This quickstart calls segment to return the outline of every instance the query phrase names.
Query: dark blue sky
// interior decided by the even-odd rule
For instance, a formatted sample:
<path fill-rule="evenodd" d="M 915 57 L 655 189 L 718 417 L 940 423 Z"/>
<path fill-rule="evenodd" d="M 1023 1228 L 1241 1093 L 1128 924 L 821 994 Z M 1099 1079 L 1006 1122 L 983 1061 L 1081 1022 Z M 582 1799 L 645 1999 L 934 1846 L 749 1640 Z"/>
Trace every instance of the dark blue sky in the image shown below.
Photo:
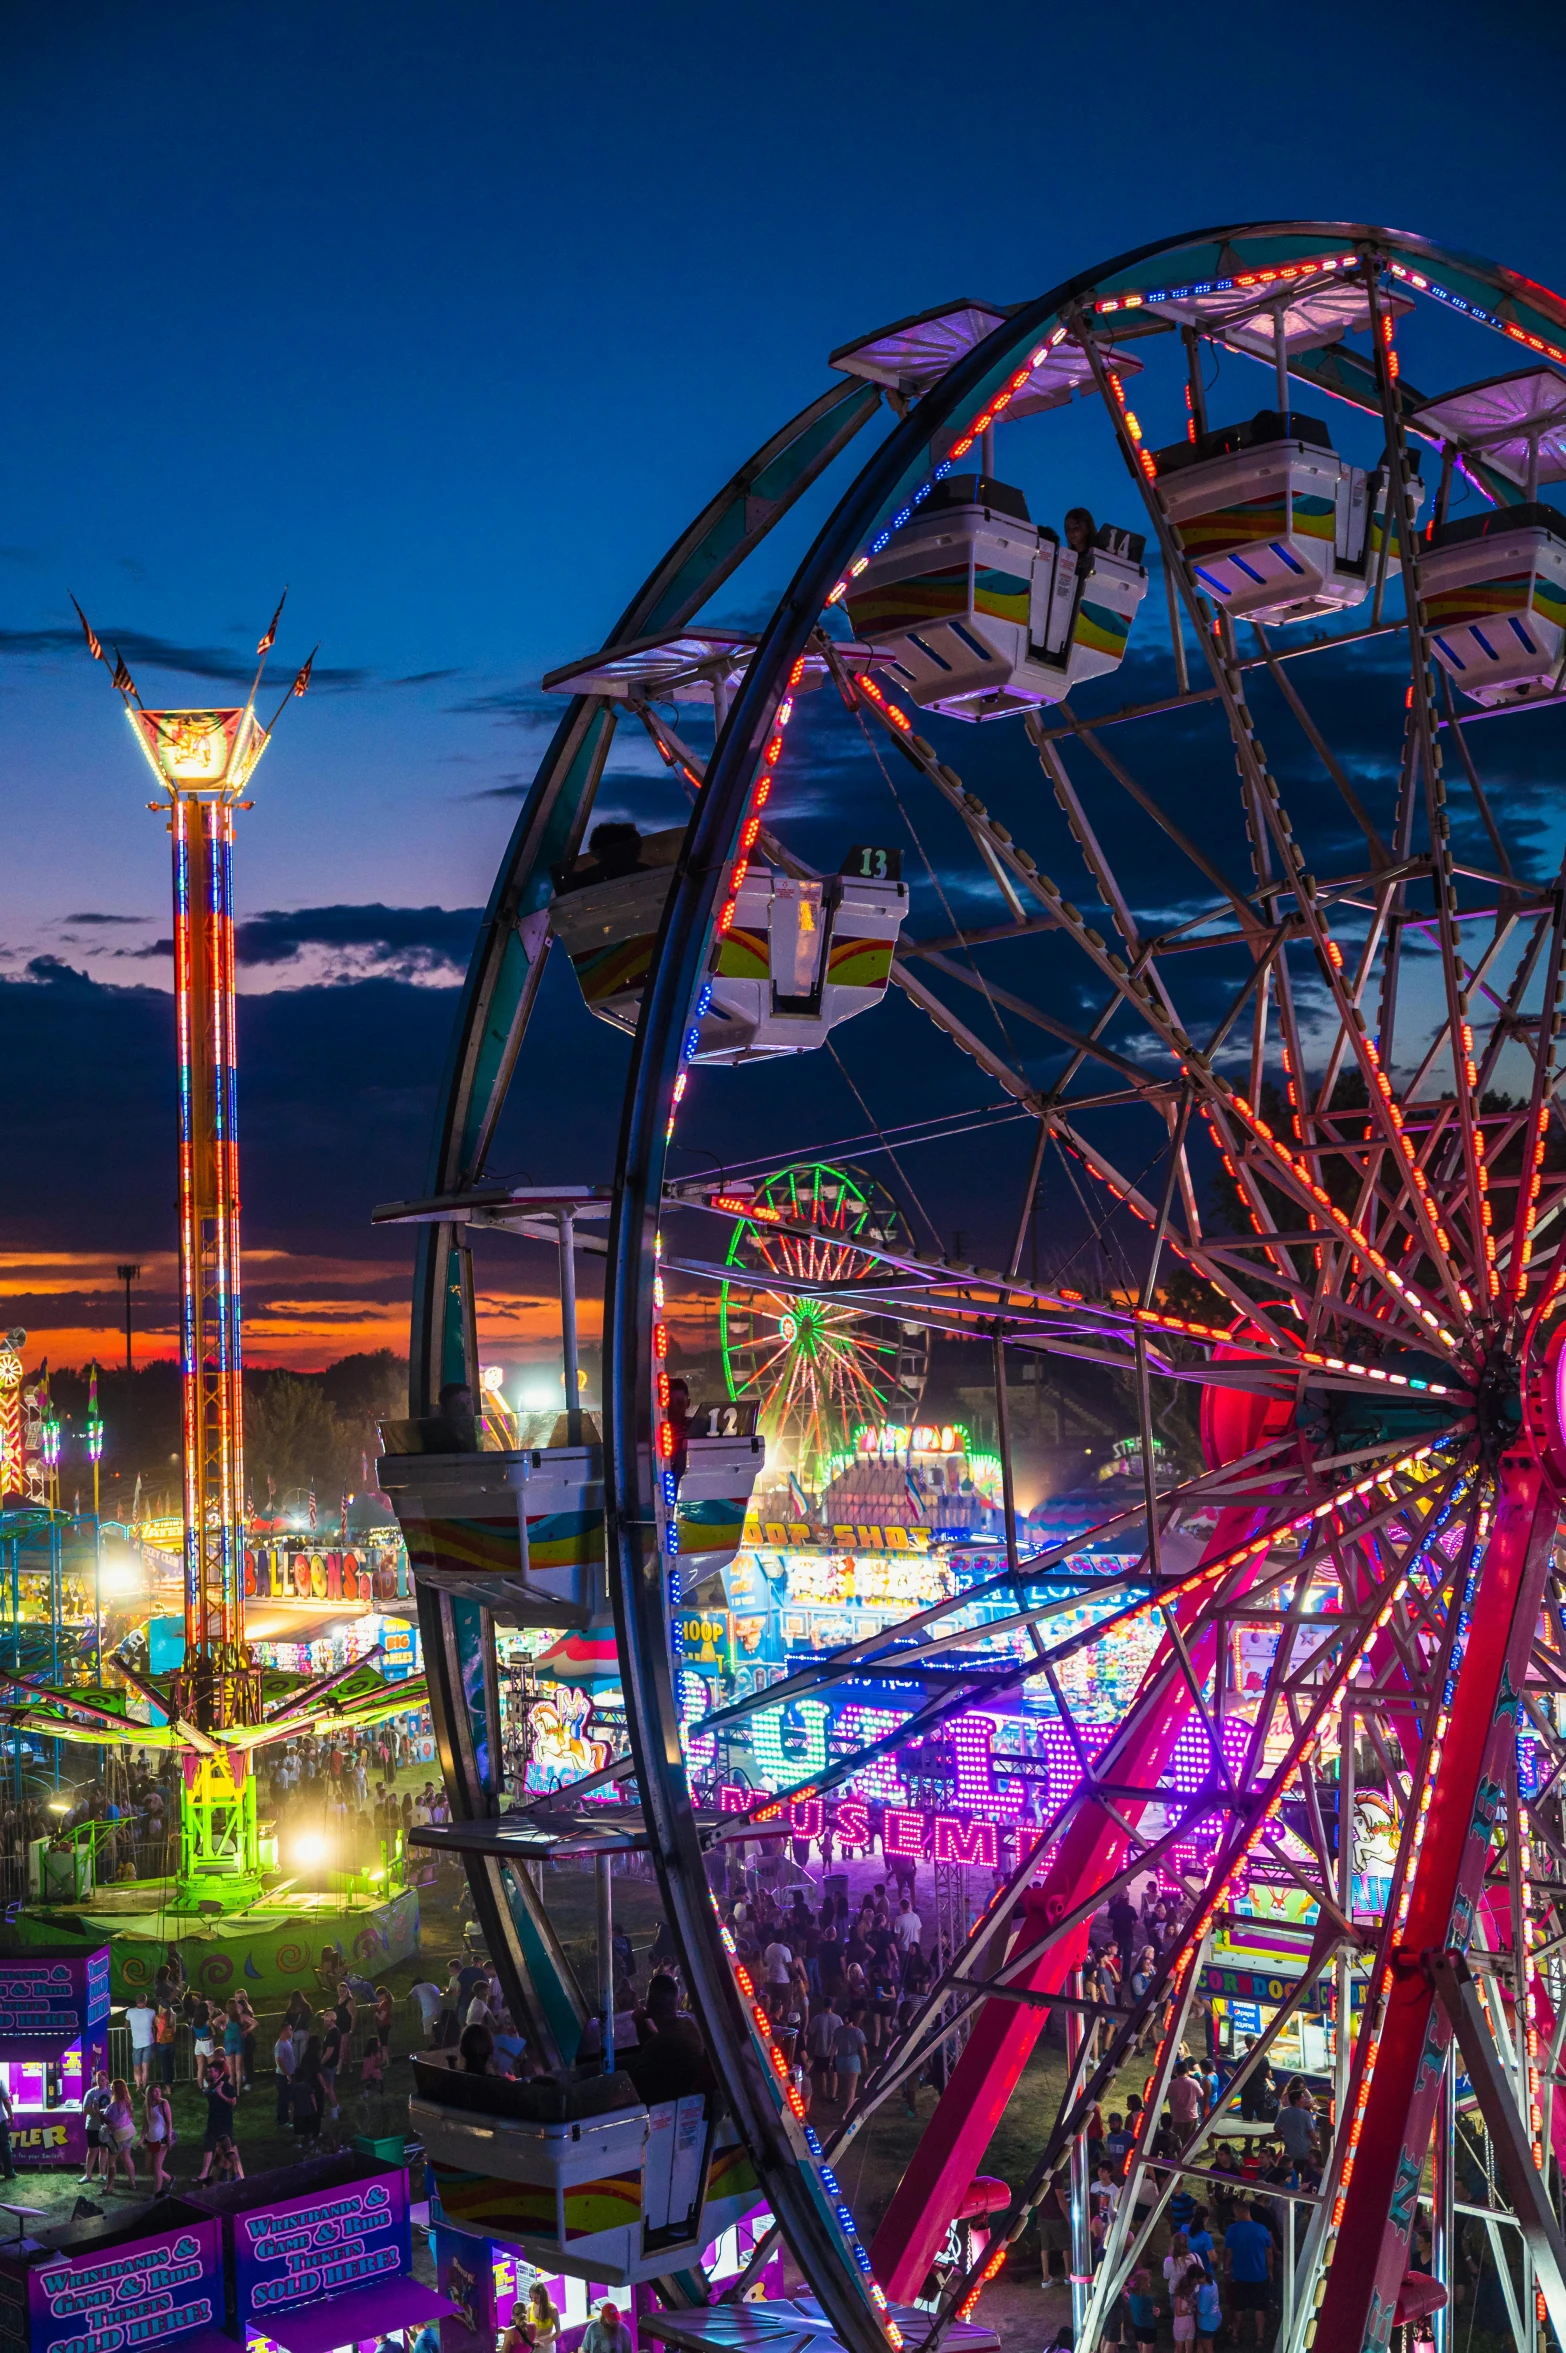
<path fill-rule="evenodd" d="M 15 1315 L 72 1357 L 112 1315 L 95 1303 L 105 1261 L 128 1250 L 151 1261 L 171 1240 L 161 961 L 135 955 L 166 930 L 166 846 L 113 698 L 75 639 L 68 592 L 126 649 L 149 701 L 221 700 L 287 580 L 281 676 L 319 639 L 318 691 L 288 711 L 244 825 L 238 889 L 256 953 L 244 985 L 295 1000 L 253 1012 L 255 1080 L 245 1094 L 248 1236 L 276 1256 L 278 1313 L 256 1350 L 310 1362 L 401 1317 L 398 1262 L 362 1223 L 370 1201 L 417 1185 L 450 997 L 469 910 L 483 899 L 549 719 L 533 690 L 543 669 L 593 647 L 661 548 L 756 443 L 827 383 L 826 352 L 863 329 L 960 293 L 1011 302 L 1141 240 L 1212 221 L 1283 216 L 1389 220 L 1562 283 L 1566 236 L 1550 210 L 1564 36 L 1558 8 L 1522 6 L 1481 74 L 1473 10 L 1356 8 L 1074 11 L 999 4 L 971 17 L 923 5 L 767 10 L 439 6 L 107 7 L 11 12 L 0 111 L 7 320 L 0 356 L 0 1024 L 10 1072 L 0 1263 Z M 782 536 L 719 601 L 728 612 L 760 610 L 803 542 Z"/>

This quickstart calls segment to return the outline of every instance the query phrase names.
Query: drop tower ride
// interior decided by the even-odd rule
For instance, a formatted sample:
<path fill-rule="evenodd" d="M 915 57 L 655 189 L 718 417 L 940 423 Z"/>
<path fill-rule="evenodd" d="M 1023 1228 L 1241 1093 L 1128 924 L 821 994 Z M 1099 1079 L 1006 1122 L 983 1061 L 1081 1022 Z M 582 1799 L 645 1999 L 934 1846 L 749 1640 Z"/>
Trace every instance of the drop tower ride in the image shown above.
<path fill-rule="evenodd" d="M 112 674 L 137 741 L 162 791 L 148 808 L 166 815 L 171 840 L 178 1088 L 177 1104 L 184 1534 L 184 1659 L 159 1701 L 184 1740 L 180 1871 L 173 1909 L 244 1910 L 262 1892 L 255 1782 L 249 1742 L 224 1738 L 262 1725 L 262 1674 L 245 1641 L 242 1325 L 232 860 L 235 816 L 252 805 L 243 797 L 285 703 L 309 686 L 313 652 L 266 726 L 256 720 L 255 701 L 282 607 L 258 645 L 256 675 L 242 709 L 146 709 L 117 647 Z M 108 656 L 83 616 L 89 650 L 108 665 Z"/>

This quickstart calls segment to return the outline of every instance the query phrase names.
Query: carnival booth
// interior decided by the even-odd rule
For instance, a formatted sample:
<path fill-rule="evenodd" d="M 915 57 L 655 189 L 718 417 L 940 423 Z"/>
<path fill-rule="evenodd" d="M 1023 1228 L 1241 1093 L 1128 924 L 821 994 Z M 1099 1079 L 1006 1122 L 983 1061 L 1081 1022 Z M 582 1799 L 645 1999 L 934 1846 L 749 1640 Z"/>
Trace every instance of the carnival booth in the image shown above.
<path fill-rule="evenodd" d="M 227 2300 L 218 2317 L 228 2333 L 226 2353 L 236 2340 L 249 2353 L 327 2353 L 419 2327 L 450 2312 L 446 2299 L 413 2278 L 407 2170 L 349 2151 L 230 2183 L 193 2186 L 188 2197 L 220 2239 Z"/>
<path fill-rule="evenodd" d="M 186 2199 L 170 2197 L 140 2206 L 126 2216 L 66 2222 L 0 2246 L 0 2294 L 9 2344 L 28 2353 L 122 2353 L 139 2346 L 177 2347 L 179 2353 L 234 2353 L 233 2339 L 223 2333 L 225 2301 L 221 2231 L 216 2220 Z"/>
<path fill-rule="evenodd" d="M 1313 1930 L 1279 1920 L 1233 1916 L 1216 1939 L 1199 1988 L 1208 2005 L 1214 2055 L 1236 2058 L 1273 2023 L 1280 2008 L 1293 1997 L 1306 1971 L 1314 1939 Z M 1328 1971 L 1279 2030 L 1267 2054 L 1275 2075 L 1330 2079 L 1337 2051 L 1334 1978 Z M 1357 2015 L 1364 1999 L 1363 1977 L 1351 1978 L 1351 2002 Z"/>
<path fill-rule="evenodd" d="M 591 2280 L 534 2263 L 502 2239 L 477 2234 L 435 2220 L 431 2236 L 439 2290 L 454 2310 L 441 2324 L 441 2353 L 489 2353 L 514 2319 L 524 2317 L 530 2288 L 542 2283 L 560 2315 L 560 2343 L 574 2345 L 606 2290 L 616 2288 L 621 2304 L 629 2303 L 633 2338 L 655 2291 L 634 2286 L 627 2297 L 608 2280 Z M 737 2278 L 773 2222 L 768 2208 L 759 2204 L 704 2251 L 700 2267 L 715 2297 Z M 761 2264 L 754 2284 L 764 2298 L 782 2295 L 785 2266 L 780 2248 Z"/>
<path fill-rule="evenodd" d="M 35 2167 L 80 2167 L 87 2153 L 84 2099 L 95 2070 L 105 2065 L 110 1992 L 110 1952 L 106 1946 L 92 1950 L 59 1951 L 46 1948 L 0 1962 L 0 2078 L 12 2105 L 10 2147 L 16 2164 Z"/>

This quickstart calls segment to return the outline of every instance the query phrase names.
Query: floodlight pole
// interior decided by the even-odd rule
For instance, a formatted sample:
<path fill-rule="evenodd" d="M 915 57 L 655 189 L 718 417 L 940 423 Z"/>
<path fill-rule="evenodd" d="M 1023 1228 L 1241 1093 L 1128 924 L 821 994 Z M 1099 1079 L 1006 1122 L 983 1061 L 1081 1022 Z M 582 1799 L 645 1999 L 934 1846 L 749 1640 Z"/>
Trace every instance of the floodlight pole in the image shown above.
<path fill-rule="evenodd" d="M 139 1265 L 125 1263 L 116 1265 L 116 1274 L 125 1291 L 125 1318 L 126 1372 L 133 1373 L 131 1285 L 139 1278 L 143 1270 Z"/>

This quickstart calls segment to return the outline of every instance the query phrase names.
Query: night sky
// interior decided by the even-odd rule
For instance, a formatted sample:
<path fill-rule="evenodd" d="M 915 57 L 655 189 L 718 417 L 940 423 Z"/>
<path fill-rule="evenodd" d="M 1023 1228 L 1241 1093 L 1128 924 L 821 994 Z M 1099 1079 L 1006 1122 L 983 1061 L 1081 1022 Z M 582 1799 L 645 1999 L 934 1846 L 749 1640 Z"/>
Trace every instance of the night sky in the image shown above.
<path fill-rule="evenodd" d="M 239 832 L 242 1117 L 250 1361 L 315 1366 L 358 1346 L 406 1347 L 406 1254 L 367 1224 L 372 1203 L 422 1188 L 432 1101 L 474 923 L 555 714 L 540 674 L 596 645 L 662 549 L 754 446 L 830 381 L 826 353 L 869 328 L 962 294 L 1011 303 L 1145 239 L 1250 216 L 1389 221 L 1566 283 L 1566 230 L 1550 224 L 1563 47 L 1558 8 L 1514 9 L 1484 75 L 1464 62 L 1476 12 L 1340 7 L 1075 12 L 1025 6 L 724 9 L 334 6 L 12 10 L 0 94 L 0 187 L 7 229 L 0 425 L 0 1036 L 6 1073 L 0 1264 L 6 1311 L 57 1364 L 116 1350 L 115 1260 L 146 1263 L 145 1353 L 172 1354 L 173 1150 L 167 842 L 116 698 L 83 649 L 69 594 L 124 655 L 149 703 L 240 699 L 256 640 L 286 582 L 276 690 L 319 641 L 312 694 L 286 711 Z M 539 1176 L 608 1176 L 623 1049 L 557 992 L 546 1008 L 541 1090 L 509 1116 L 500 1163 Z M 865 1124 L 839 1070 L 809 1069 L 748 1095 L 722 1151 L 820 1143 Z M 920 1029 L 900 1006 L 843 1054 L 883 1118 L 960 1101 L 929 1080 Z M 485 1262 L 500 1353 L 521 1358 L 545 1335 L 526 1260 Z M 712 617 L 759 622 L 806 544 L 801 519 L 719 594 Z M 601 806 L 679 816 L 646 746 L 623 735 Z M 927 1203 L 938 1235 L 997 1222 L 946 1184 Z M 852 813 L 822 750 L 820 832 L 837 839 Z M 1535 776 L 1535 832 L 1559 856 L 1559 814 Z M 1375 678 L 1331 715 L 1352 740 Z M 1114 494 L 1083 456 L 1086 495 Z"/>

